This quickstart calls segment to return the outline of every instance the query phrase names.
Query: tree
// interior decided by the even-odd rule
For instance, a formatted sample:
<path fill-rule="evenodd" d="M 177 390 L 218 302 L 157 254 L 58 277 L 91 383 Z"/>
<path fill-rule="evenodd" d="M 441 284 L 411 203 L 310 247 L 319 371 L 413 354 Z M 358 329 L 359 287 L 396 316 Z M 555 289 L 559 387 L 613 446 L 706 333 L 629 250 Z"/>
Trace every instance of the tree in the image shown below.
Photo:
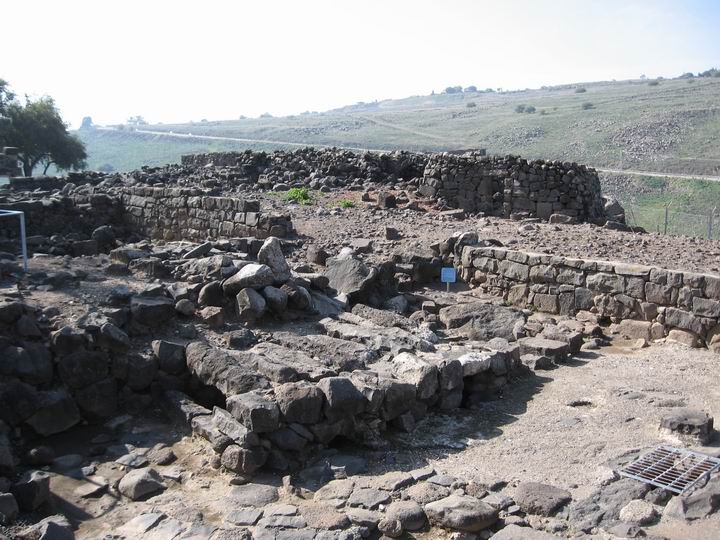
<path fill-rule="evenodd" d="M 0 78 L 0 147 L 5 146 L 8 130 L 11 122 L 7 116 L 7 107 L 13 102 L 15 98 L 14 94 L 10 91 L 8 83 L 4 80 Z"/>
<path fill-rule="evenodd" d="M 83 117 L 81 124 L 80 129 L 90 129 L 94 128 L 94 125 L 91 117 L 89 116 L 85 116 L 87 117 Z"/>
<path fill-rule="evenodd" d="M 470 85 L 464 89 L 464 92 L 474 93 L 477 92 L 477 87 L 474 85 Z"/>
<path fill-rule="evenodd" d="M 46 172 L 53 163 L 58 169 L 65 170 L 82 168 L 87 158 L 85 147 L 77 137 L 68 133 L 67 126 L 63 121 L 51 97 L 47 96 L 34 101 L 27 97 L 24 105 L 14 100 L 6 108 L 6 113 L 9 123 L 5 137 L 6 143 L 19 149 L 19 158 L 23 165 L 24 176 L 32 176 L 34 168 L 42 163 Z"/>

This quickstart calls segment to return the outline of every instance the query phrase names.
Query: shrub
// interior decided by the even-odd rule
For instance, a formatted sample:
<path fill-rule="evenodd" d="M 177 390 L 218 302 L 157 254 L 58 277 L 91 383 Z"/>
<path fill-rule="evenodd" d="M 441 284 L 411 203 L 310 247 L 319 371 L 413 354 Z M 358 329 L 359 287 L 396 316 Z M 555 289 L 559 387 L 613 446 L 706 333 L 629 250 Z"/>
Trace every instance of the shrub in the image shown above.
<path fill-rule="evenodd" d="M 342 199 L 338 201 L 338 205 L 342 208 L 353 208 L 355 205 L 353 201 L 346 199 Z"/>
<path fill-rule="evenodd" d="M 547 113 L 548 112 L 544 109 L 541 109 L 539 112 L 540 115 L 546 115 Z"/>
<path fill-rule="evenodd" d="M 466 105 L 467 108 L 472 108 L 476 107 L 476 103 L 474 102 L 468 102 Z"/>
<path fill-rule="evenodd" d="M 516 106 L 515 111 L 517 113 L 522 113 L 525 111 L 526 105 L 522 104 L 520 104 Z"/>
<path fill-rule="evenodd" d="M 286 202 L 292 202 L 305 205 L 307 204 L 311 204 L 312 200 L 310 193 L 308 188 L 291 188 L 287 193 L 284 198 Z"/>
<path fill-rule="evenodd" d="M 585 93 L 587 91 L 586 88 L 582 87 L 578 87 L 575 89 L 575 93 Z"/>
<path fill-rule="evenodd" d="M 470 85 L 464 89 L 464 92 L 468 92 L 472 93 L 477 92 L 477 87 L 474 85 Z"/>
<path fill-rule="evenodd" d="M 526 107 L 525 108 L 525 112 L 531 114 L 536 112 L 536 108 L 534 106 L 530 105 Z"/>
<path fill-rule="evenodd" d="M 594 104 L 590 102 L 586 102 L 581 105 L 583 110 L 589 110 L 594 108 Z"/>
<path fill-rule="evenodd" d="M 648 82 L 648 86 L 657 86 L 659 85 L 659 81 L 657 80 L 653 80 Z"/>

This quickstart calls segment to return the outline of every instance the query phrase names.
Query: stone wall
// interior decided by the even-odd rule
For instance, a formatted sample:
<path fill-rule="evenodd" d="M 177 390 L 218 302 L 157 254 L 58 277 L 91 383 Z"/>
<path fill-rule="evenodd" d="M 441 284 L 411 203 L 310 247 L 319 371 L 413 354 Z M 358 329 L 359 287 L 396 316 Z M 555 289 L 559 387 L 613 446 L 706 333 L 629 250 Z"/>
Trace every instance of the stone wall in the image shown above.
<path fill-rule="evenodd" d="M 3 209 L 21 211 L 25 213 L 26 228 L 28 236 L 78 233 L 90 235 L 95 228 L 107 224 L 116 225 L 121 222 L 122 209 L 118 200 L 104 193 L 87 193 L 73 196 L 56 196 L 26 201 L 22 200 L 11 202 L 0 200 L 0 204 Z M 19 235 L 17 220 L 1 220 L 0 225 L 0 232 L 13 238 Z"/>
<path fill-rule="evenodd" d="M 488 215 L 510 217 L 514 214 L 525 217 L 536 217 L 546 220 L 553 214 L 560 214 L 571 217 L 578 221 L 603 222 L 604 214 L 600 183 L 595 169 L 573 163 L 550 161 L 529 161 L 515 156 L 497 157 L 488 157 L 481 154 L 468 154 L 460 156 L 445 154 L 437 154 L 430 157 L 426 166 L 420 190 L 425 196 L 444 199 L 449 206 L 463 209 L 469 212 L 483 212 Z"/>
<path fill-rule="evenodd" d="M 261 213 L 258 201 L 227 197 L 216 197 L 206 196 L 200 189 L 137 187 L 121 189 L 120 195 L 124 210 L 123 222 L 130 226 L 133 230 L 152 237 L 168 240 L 203 240 L 207 238 L 238 237 L 254 236 L 261 239 L 270 236 L 284 237 L 293 229 L 289 216 L 283 215 L 268 215 Z"/>
<path fill-rule="evenodd" d="M 194 189 L 138 187 L 125 187 L 104 192 L 91 188 L 73 192 L 71 196 L 56 195 L 40 199 L 28 200 L 0 199 L 3 209 L 24 211 L 28 235 L 45 235 L 77 233 L 89 236 L 94 229 L 102 225 L 112 225 L 128 231 L 166 240 L 203 240 L 213 238 L 286 236 L 293 228 L 289 216 L 262 213 L 258 201 L 226 197 L 207 197 L 202 190 Z M 17 237 L 17 223 L 6 220 L 0 223 L 0 229 L 6 236 Z"/>
<path fill-rule="evenodd" d="M 647 339 L 662 338 L 675 330 L 673 335 L 689 343 L 704 341 L 712 349 L 716 343 L 720 349 L 720 276 L 662 269 L 655 267 L 623 263 L 579 259 L 509 250 L 505 248 L 467 246 L 462 250 L 461 271 L 463 279 L 493 294 L 501 296 L 510 304 L 556 314 L 571 315 L 583 310 L 596 310 L 599 315 L 612 321 L 637 320 L 648 323 L 636 326 Z"/>

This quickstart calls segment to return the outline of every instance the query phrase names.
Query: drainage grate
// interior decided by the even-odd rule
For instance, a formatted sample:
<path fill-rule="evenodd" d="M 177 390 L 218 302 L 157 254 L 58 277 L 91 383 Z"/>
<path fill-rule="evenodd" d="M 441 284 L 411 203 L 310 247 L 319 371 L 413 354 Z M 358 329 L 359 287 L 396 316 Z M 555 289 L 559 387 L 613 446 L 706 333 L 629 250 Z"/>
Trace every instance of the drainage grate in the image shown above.
<path fill-rule="evenodd" d="M 678 494 L 686 494 L 696 487 L 702 482 L 707 480 L 712 472 L 720 468 L 720 459 L 708 455 L 668 446 L 661 445 L 641 457 L 620 471 L 620 475 L 634 479 L 669 491 Z"/>

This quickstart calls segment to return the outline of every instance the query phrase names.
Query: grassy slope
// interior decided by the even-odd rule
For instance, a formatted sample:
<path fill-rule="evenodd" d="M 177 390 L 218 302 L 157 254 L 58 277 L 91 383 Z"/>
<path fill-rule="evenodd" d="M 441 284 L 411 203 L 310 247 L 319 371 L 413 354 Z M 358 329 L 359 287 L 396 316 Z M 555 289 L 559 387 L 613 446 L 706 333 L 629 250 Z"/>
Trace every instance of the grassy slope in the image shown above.
<path fill-rule="evenodd" d="M 574 86 L 499 94 L 489 93 L 419 96 L 350 107 L 319 114 L 186 124 L 148 126 L 149 129 L 184 133 L 380 149 L 441 150 L 464 148 L 486 148 L 491 153 L 514 153 L 533 158 L 547 158 L 577 161 L 601 167 L 619 167 L 680 173 L 717 174 L 720 170 L 720 146 L 716 142 L 720 136 L 720 79 L 707 79 L 662 81 L 657 87 L 638 81 L 584 84 L 586 92 L 576 94 Z M 155 138 L 125 132 L 116 144 L 116 134 L 80 133 L 89 145 L 92 166 L 108 162 L 122 169 L 142 163 L 176 161 L 180 154 L 211 149 L 269 148 L 273 145 L 250 145 L 242 143 Z M 531 114 L 514 112 L 518 104 L 534 105 L 538 112 Z M 593 102 L 594 109 L 582 110 L 583 102 Z M 474 108 L 466 107 L 472 100 Z"/>

